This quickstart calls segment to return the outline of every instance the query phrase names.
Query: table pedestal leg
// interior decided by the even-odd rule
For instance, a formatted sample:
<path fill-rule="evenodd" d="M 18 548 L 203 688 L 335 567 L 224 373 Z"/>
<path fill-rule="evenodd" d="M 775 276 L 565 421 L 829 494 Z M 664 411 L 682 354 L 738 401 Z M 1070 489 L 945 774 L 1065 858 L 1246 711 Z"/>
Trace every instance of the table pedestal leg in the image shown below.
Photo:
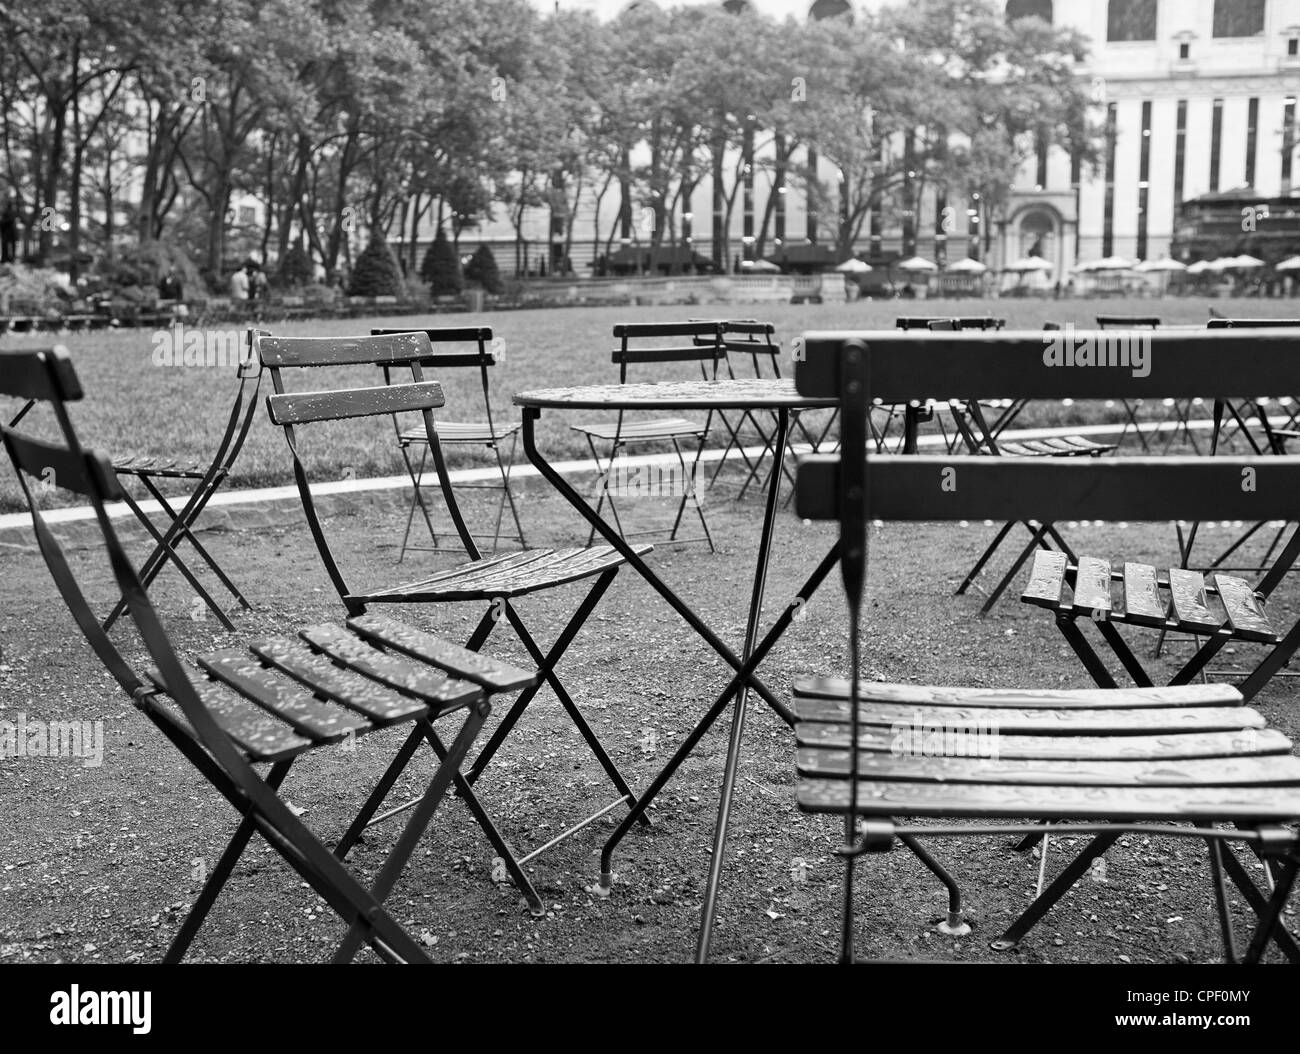
<path fill-rule="evenodd" d="M 721 796 L 710 863 L 696 956 L 697 964 L 707 961 L 711 940 L 715 908 L 725 853 L 726 839 L 749 698 L 749 683 L 741 685 L 735 701 Z M 765 589 L 771 545 L 782 474 L 775 470 L 770 477 L 765 513 L 754 579 L 742 658 L 747 661 L 754 649 Z M 778 466 L 785 453 L 789 411 L 781 408 L 778 415 L 778 427 L 775 448 Z"/>

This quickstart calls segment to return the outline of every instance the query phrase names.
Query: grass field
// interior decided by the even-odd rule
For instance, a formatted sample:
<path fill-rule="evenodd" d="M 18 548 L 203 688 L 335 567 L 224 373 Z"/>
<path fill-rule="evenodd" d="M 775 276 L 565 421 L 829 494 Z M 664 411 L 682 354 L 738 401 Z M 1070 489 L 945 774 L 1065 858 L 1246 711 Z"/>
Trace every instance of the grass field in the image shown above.
<path fill-rule="evenodd" d="M 1202 323 L 1207 317 L 1207 302 L 1197 299 L 1146 300 L 866 301 L 836 304 L 627 307 L 540 310 L 436 317 L 438 326 L 488 322 L 505 345 L 504 361 L 494 374 L 494 412 L 504 420 L 518 420 L 511 394 L 525 389 L 614 381 L 611 328 L 617 322 L 678 320 L 692 316 L 753 315 L 773 322 L 783 343 L 806 329 L 892 329 L 897 314 L 994 314 L 1007 319 L 1008 327 L 1038 329 L 1046 319 L 1088 326 L 1097 313 L 1157 314 L 1167 323 Z M 153 365 L 153 330 L 125 330 L 106 333 L 64 335 L 30 334 L 0 336 L 0 349 L 63 343 L 68 347 L 88 395 L 75 414 L 78 426 L 91 443 L 115 453 L 146 452 L 208 461 L 224 426 L 235 390 L 229 369 Z M 402 470 L 390 423 L 374 419 L 321 426 L 307 435 L 301 451 L 315 480 L 395 474 Z M 289 483 L 289 460 L 282 436 L 260 412 L 234 473 L 235 487 Z M 368 332 L 371 326 L 417 326 L 423 318 L 406 316 L 394 318 L 311 321 L 276 326 L 274 331 L 288 335 L 354 335 Z M 440 416 L 447 420 L 473 419 L 479 415 L 479 382 L 473 370 L 441 376 L 448 404 Z M 538 438 L 551 457 L 583 456 L 585 448 L 562 414 L 546 414 Z M 1071 424 L 1105 420 L 1097 405 L 1036 405 L 1020 419 L 1025 424 Z M 1214 301 L 1215 310 L 1228 315 L 1286 317 L 1297 310 L 1289 300 Z M 376 369 L 332 370 L 329 378 L 304 378 L 302 389 L 380 383 Z M 0 482 L 0 511 L 21 508 L 16 486 L 7 474 Z M 451 451 L 452 463 L 482 461 L 476 452 Z M 643 379 L 670 379 L 680 366 L 669 366 Z M 13 413 L 0 399 L 0 412 Z"/>

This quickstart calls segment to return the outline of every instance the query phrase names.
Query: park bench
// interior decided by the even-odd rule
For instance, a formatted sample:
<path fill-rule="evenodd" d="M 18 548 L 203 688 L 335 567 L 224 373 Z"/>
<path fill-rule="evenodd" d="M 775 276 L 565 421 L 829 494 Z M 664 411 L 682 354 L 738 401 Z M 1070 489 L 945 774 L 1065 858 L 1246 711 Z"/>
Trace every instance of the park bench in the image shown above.
<path fill-rule="evenodd" d="M 137 707 L 232 806 L 238 825 L 165 953 L 164 962 L 181 961 L 253 837 L 258 833 L 343 921 L 348 932 L 333 959 L 347 962 L 364 941 L 385 961 L 429 962 L 428 951 L 385 910 L 384 903 L 450 787 L 473 802 L 460 767 L 489 713 L 492 698 L 532 685 L 535 675 L 386 618 L 360 617 L 263 636 L 246 647 L 229 647 L 183 662 L 120 544 L 105 505 L 123 496 L 108 459 L 81 446 L 67 408 L 83 394 L 67 352 L 57 349 L 0 353 L 0 393 L 50 404 L 57 418 L 60 438 L 52 443 L 0 425 L 0 437 L 17 473 L 41 552 L 65 604 L 101 663 Z M 299 819 L 300 812 L 279 794 L 295 762 L 382 729 L 407 726 L 432 746 L 439 760 L 407 824 L 368 886 Z M 100 627 L 87 602 L 82 579 L 92 579 L 85 559 L 72 564 L 45 520 L 27 480 L 44 478 L 51 467 L 55 485 L 91 503 L 113 574 L 153 665 L 137 672 Z M 277 873 L 260 860 L 249 874 L 260 882 L 284 885 Z M 459 720 L 451 743 L 444 743 L 434 724 Z M 426 393 L 433 402 L 440 397 L 435 384 Z"/>
<path fill-rule="evenodd" d="M 569 426 L 585 438 L 601 482 L 596 511 L 598 517 L 607 500 L 620 534 L 626 538 L 660 532 L 640 531 L 629 534 L 623 530 L 616 500 L 609 489 L 616 458 L 631 446 L 649 444 L 670 444 L 678 460 L 685 484 L 668 541 L 677 542 L 705 541 L 714 553 L 714 544 L 697 490 L 699 462 L 715 415 L 711 410 L 702 424 L 682 418 L 636 417 L 628 421 L 625 411 L 619 409 L 615 422 L 582 423 Z M 721 321 L 615 324 L 613 334 L 620 344 L 612 353 L 612 362 L 619 367 L 619 384 L 627 384 L 630 367 L 687 363 L 697 363 L 704 380 L 715 380 L 727 354 Z M 677 538 L 687 505 L 694 507 L 704 533 L 702 538 Z M 687 443 L 695 444 L 694 457 L 689 463 L 682 448 Z M 588 545 L 594 538 L 594 526 L 589 534 Z M 690 337 L 691 344 L 675 342 Z M 603 452 L 596 445 L 598 441 L 606 446 Z"/>
<path fill-rule="evenodd" d="M 483 419 L 466 422 L 440 421 L 437 427 L 440 441 L 445 447 L 454 445 L 486 448 L 493 452 L 500 476 L 501 483 L 461 484 L 464 489 L 476 488 L 500 491 L 492 539 L 492 553 L 496 552 L 502 537 L 501 529 L 505 506 L 509 504 L 516 533 L 505 537 L 527 547 L 514 495 L 510 487 L 510 478 L 520 426 L 518 422 L 501 424 L 493 422 L 489 369 L 497 363 L 489 347 L 494 337 L 491 327 L 443 327 L 420 330 L 441 348 L 421 365 L 439 372 L 457 369 L 478 370 L 483 398 Z M 394 414 L 399 448 L 412 483 L 412 496 L 399 555 L 400 563 L 408 550 L 424 548 L 408 545 L 415 512 L 418 506 L 429 531 L 434 552 L 442 549 L 427 505 L 422 496 L 423 479 L 430 453 L 423 425 L 404 428 Z M 412 330 L 372 329 L 370 335 L 391 335 Z M 411 448 L 420 448 L 419 467 L 411 463 Z M 391 368 L 384 367 L 386 384 L 391 380 Z M 509 450 L 503 459 L 502 446 L 508 439 Z M 440 350 L 447 345 L 465 345 L 458 349 Z"/>
<path fill-rule="evenodd" d="M 1021 849 L 1051 834 L 1092 835 L 1084 849 L 994 942 L 994 948 L 1013 948 L 1107 849 L 1126 833 L 1204 839 L 1209 850 L 1210 885 L 1227 960 L 1238 958 L 1225 882 L 1231 881 L 1258 920 L 1241 960 L 1257 963 L 1274 944 L 1290 961 L 1300 961 L 1300 947 L 1281 921 L 1300 861 L 1300 773 L 1292 744 L 1227 685 L 1082 690 L 937 687 L 863 682 L 863 600 L 869 521 L 954 521 L 999 518 L 1138 520 L 1226 516 L 1295 518 L 1300 512 L 1300 458 L 1033 459 L 868 456 L 867 412 L 873 398 L 902 402 L 931 393 L 935 378 L 972 397 L 1079 398 L 1274 390 L 1291 370 L 1277 342 L 1234 343 L 1232 356 L 1203 334 L 1159 340 L 1149 377 L 1118 370 L 1047 368 L 1039 334 L 951 335 L 914 339 L 881 333 L 809 333 L 796 378 L 800 394 L 841 399 L 841 455 L 809 457 L 799 467 L 797 509 L 802 518 L 838 520 L 849 620 L 848 678 L 804 677 L 795 681 L 798 802 L 804 812 L 843 815 L 845 872 L 840 959 L 854 962 L 853 882 L 859 858 L 904 844 L 948 887 L 949 911 L 941 930 L 966 933 L 959 887 L 921 842 L 937 838 L 1022 836 Z M 975 752 L 953 738 L 932 757 L 917 744 L 933 728 L 948 733 L 991 730 L 997 749 Z M 1226 842 L 1249 845 L 1265 865 L 1267 884 L 1261 889 Z M 1257 472 L 1260 486 L 1249 490 L 1240 485 L 1246 469 Z M 915 729 L 918 738 L 900 740 L 900 729 Z"/>

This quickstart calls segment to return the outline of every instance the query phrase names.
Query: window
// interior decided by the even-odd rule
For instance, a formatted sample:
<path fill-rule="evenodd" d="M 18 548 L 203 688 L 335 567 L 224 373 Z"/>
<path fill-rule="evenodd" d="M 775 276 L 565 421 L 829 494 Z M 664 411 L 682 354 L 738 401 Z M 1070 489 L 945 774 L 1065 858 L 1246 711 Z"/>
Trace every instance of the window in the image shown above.
<path fill-rule="evenodd" d="M 1294 37 L 1290 37 L 1287 43 L 1287 52 L 1288 56 L 1293 57 L 1300 55 L 1300 38 Z"/>
<path fill-rule="evenodd" d="M 1264 30 L 1265 0 L 1215 0 L 1213 16 L 1213 36 L 1217 38 L 1246 37 L 1261 35 Z"/>
<path fill-rule="evenodd" d="M 1209 191 L 1214 192 L 1219 191 L 1220 167 L 1223 125 L 1223 99 L 1214 99 L 1213 104 L 1210 163 L 1210 176 Z"/>
<path fill-rule="evenodd" d="M 1176 126 L 1174 203 L 1176 208 L 1182 204 L 1184 197 L 1186 162 L 1187 110 L 1188 105 L 1186 100 L 1179 100 L 1177 108 Z"/>
<path fill-rule="evenodd" d="M 1142 103 L 1142 139 L 1140 153 L 1138 196 L 1138 232 L 1136 249 L 1138 258 L 1146 260 L 1148 248 L 1148 214 L 1151 142 L 1152 134 L 1152 102 L 1148 100 Z"/>
<path fill-rule="evenodd" d="M 1140 41 L 1152 41 L 1156 40 L 1157 20 L 1157 0 L 1109 0 L 1107 24 L 1107 40 L 1111 42 Z"/>
<path fill-rule="evenodd" d="M 1283 129 L 1282 161 L 1281 172 L 1281 188 L 1283 193 L 1287 193 L 1291 190 L 1292 170 L 1292 165 L 1295 143 L 1294 131 L 1295 129 L 1296 101 L 1295 97 L 1288 97 L 1285 102 Z"/>
<path fill-rule="evenodd" d="M 1053 5 L 1052 0 L 1008 0 L 1006 7 L 1006 20 L 1010 22 L 1029 17 L 1037 17 L 1050 25 L 1053 21 Z"/>
<path fill-rule="evenodd" d="M 1245 180 L 1247 185 L 1253 187 L 1256 180 L 1256 160 L 1258 137 L 1259 107 L 1260 99 L 1251 97 L 1248 104 L 1248 114 L 1246 148 Z"/>
<path fill-rule="evenodd" d="M 1179 44 L 1179 60 L 1188 60 L 1190 57 L 1190 43 L 1184 42 Z"/>
<path fill-rule="evenodd" d="M 1105 137 L 1106 146 L 1104 211 L 1103 222 L 1103 242 L 1102 257 L 1113 256 L 1115 178 L 1116 151 L 1118 134 L 1117 115 L 1117 104 L 1113 102 L 1108 104 Z"/>

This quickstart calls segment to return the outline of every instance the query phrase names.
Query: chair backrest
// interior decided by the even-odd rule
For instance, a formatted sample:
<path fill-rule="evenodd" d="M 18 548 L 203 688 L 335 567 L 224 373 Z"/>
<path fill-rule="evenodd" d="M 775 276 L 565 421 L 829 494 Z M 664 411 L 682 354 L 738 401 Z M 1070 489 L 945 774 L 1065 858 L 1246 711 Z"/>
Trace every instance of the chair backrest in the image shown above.
<path fill-rule="evenodd" d="M 903 331 L 916 330 L 961 331 L 969 329 L 976 330 L 999 330 L 1005 327 L 1005 319 L 988 316 L 963 316 L 959 317 L 937 316 L 900 316 L 895 319 L 895 328 Z"/>
<path fill-rule="evenodd" d="M 29 399 L 51 406 L 59 428 L 58 440 L 38 439 L 9 425 L 0 425 L 0 438 L 15 470 L 41 553 L 69 612 L 103 665 L 128 695 L 138 701 L 158 690 L 136 674 L 100 624 L 69 561 L 41 511 L 30 482 L 72 492 L 92 506 L 114 577 L 155 668 L 157 679 L 180 708 L 188 725 L 208 752 L 249 794 L 260 781 L 202 701 L 153 607 L 133 565 L 121 545 L 105 507 L 106 502 L 120 500 L 122 491 L 107 456 L 82 447 L 66 406 L 84 396 L 66 349 L 56 348 L 0 352 L 0 395 Z"/>
<path fill-rule="evenodd" d="M 271 422 L 282 427 L 293 459 L 294 475 L 307 521 L 330 579 L 353 615 L 364 609 L 349 600 L 352 595 L 323 530 L 301 455 L 298 431 L 302 426 L 411 412 L 420 413 L 446 508 L 461 540 L 472 559 L 481 558 L 455 499 L 431 410 L 445 405 L 441 386 L 424 375 L 423 364 L 434 356 L 430 339 L 424 331 L 405 331 L 392 334 L 354 337 L 278 337 L 259 333 L 254 336 L 254 347 L 264 368 L 270 373 L 274 393 L 266 399 Z M 384 369 L 387 383 L 377 387 L 348 387 L 292 391 L 285 382 L 288 371 L 314 371 L 368 365 Z M 393 381 L 390 372 L 405 370 L 410 379 Z"/>
<path fill-rule="evenodd" d="M 1207 324 L 1207 329 L 1262 329 L 1285 328 L 1300 328 L 1300 319 L 1239 318 L 1211 318 Z"/>
<path fill-rule="evenodd" d="M 1133 338 L 1089 332 L 902 335 L 894 331 L 807 334 L 795 379 L 801 394 L 841 399 L 841 455 L 815 455 L 799 465 L 797 513 L 807 519 L 840 519 L 845 548 L 844 573 L 851 604 L 860 602 L 867 517 L 885 520 L 1102 520 L 1300 519 L 1300 457 L 1230 458 L 1051 458 L 943 457 L 867 458 L 866 416 L 873 400 L 900 403 L 952 392 L 968 399 L 1235 398 L 1288 390 L 1296 382 L 1295 341 L 1290 335 L 1268 330 L 1227 334 L 1199 331 L 1142 334 Z M 1112 365 L 1075 364 L 1088 349 Z M 934 392 L 936 378 L 942 378 L 944 393 Z M 1300 544 L 1298 531 L 1287 548 Z"/>
<path fill-rule="evenodd" d="M 716 379 L 720 363 L 725 362 L 726 352 L 722 320 L 674 323 L 649 323 L 615 324 L 612 335 L 621 343 L 612 353 L 612 361 L 620 367 L 620 383 L 627 383 L 629 366 L 634 365 L 694 362 L 698 363 L 703 379 Z M 683 338 L 690 338 L 691 343 L 685 343 Z"/>
<path fill-rule="evenodd" d="M 725 363 L 728 377 L 735 379 L 734 361 L 748 356 L 754 377 L 764 377 L 764 360 L 770 365 L 772 376 L 779 379 L 781 375 L 780 364 L 781 346 L 775 339 L 775 326 L 771 323 L 750 319 L 724 319 L 719 321 L 722 327 L 723 345 L 727 353 Z M 695 337 L 695 343 L 706 346 L 713 344 L 716 340 L 715 334 L 711 333 Z M 713 320 L 692 319 L 693 323 Z"/>
<path fill-rule="evenodd" d="M 1125 315 L 1096 315 L 1096 323 L 1099 329 L 1124 328 L 1143 328 L 1158 329 L 1162 324 L 1162 319 L 1157 316 Z"/>
<path fill-rule="evenodd" d="M 493 340 L 493 328 L 484 326 L 465 327 L 437 327 L 421 329 L 397 329 L 371 328 L 371 336 L 389 336 L 412 332 L 423 332 L 435 348 L 434 353 L 420 364 L 437 370 L 440 376 L 445 370 L 453 369 L 476 368 L 479 373 L 487 425 L 493 430 L 489 368 L 496 365 L 496 358 L 490 347 Z M 465 345 L 455 351 L 442 351 L 436 349 L 449 344 Z M 390 383 L 392 366 L 387 364 L 384 368 L 385 383 Z M 400 426 L 395 415 L 394 422 L 400 434 Z"/>

